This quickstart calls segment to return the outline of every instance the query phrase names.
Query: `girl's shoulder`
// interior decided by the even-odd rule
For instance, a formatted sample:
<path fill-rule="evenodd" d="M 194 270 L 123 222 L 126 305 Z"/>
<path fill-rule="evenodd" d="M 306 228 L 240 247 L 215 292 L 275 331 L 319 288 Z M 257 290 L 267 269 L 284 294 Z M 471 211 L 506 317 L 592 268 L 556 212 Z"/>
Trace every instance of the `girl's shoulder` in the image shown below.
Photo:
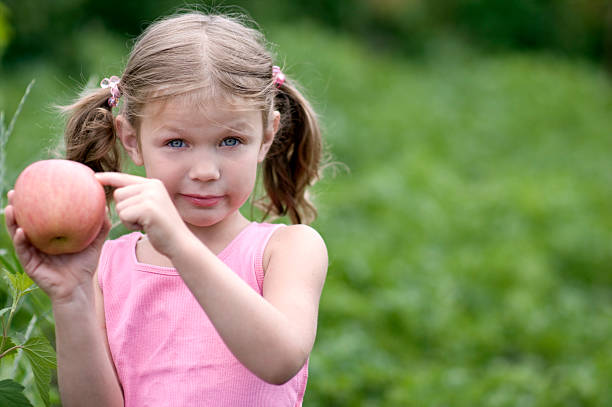
<path fill-rule="evenodd" d="M 287 238 L 297 239 L 316 240 L 323 242 L 323 239 L 316 229 L 308 225 L 302 224 L 293 224 L 291 225 L 284 225 L 276 230 L 272 236 L 272 239 Z"/>
<path fill-rule="evenodd" d="M 264 252 L 264 268 L 265 270 L 273 257 L 279 257 L 297 260 L 297 259 L 306 258 L 311 262 L 325 264 L 326 269 L 328 259 L 326 245 L 324 240 L 317 230 L 308 225 L 300 224 L 295 224 L 284 227 L 280 227 L 275 230 L 271 236 Z"/>

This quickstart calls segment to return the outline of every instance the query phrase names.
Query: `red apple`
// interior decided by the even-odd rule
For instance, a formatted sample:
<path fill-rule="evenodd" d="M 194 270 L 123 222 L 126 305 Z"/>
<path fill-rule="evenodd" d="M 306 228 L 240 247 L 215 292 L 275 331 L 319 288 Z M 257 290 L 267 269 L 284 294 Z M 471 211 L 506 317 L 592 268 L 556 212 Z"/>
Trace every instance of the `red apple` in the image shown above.
<path fill-rule="evenodd" d="M 76 253 L 81 251 L 91 244 L 101 229 L 105 216 L 105 195 L 103 187 L 95 177 L 93 169 L 74 161 L 58 159 L 37 161 L 25 168 L 16 181 L 12 203 L 17 224 L 22 228 L 32 245 L 44 252 L 50 254 Z"/>

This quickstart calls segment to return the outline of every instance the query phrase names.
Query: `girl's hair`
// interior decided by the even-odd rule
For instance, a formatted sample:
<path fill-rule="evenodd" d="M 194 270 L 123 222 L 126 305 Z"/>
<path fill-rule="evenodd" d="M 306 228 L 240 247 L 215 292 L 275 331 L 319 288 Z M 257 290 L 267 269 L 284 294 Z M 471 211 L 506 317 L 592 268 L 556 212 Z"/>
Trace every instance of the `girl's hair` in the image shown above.
<path fill-rule="evenodd" d="M 262 165 L 263 183 L 267 196 L 257 201 L 257 206 L 263 210 L 264 216 L 289 216 L 293 223 L 310 223 L 316 216 L 316 209 L 308 198 L 307 189 L 318 180 L 322 149 L 321 133 L 315 112 L 289 77 L 278 87 L 274 82 L 272 57 L 262 33 L 242 22 L 242 18 L 219 15 L 208 15 L 195 10 L 165 18 L 149 26 L 136 41 L 118 86 L 122 94 L 120 112 L 138 130 L 145 105 L 153 101 L 164 101 L 177 96 L 186 97 L 197 103 L 216 97 L 223 97 L 229 102 L 239 102 L 261 111 L 265 129 L 274 109 L 281 113 L 281 123 L 272 145 Z M 109 89 L 100 88 L 86 92 L 72 105 L 63 108 L 68 117 L 65 133 L 66 158 L 84 163 L 96 171 L 120 171 L 122 154 L 117 141 L 112 108 L 108 106 Z"/>

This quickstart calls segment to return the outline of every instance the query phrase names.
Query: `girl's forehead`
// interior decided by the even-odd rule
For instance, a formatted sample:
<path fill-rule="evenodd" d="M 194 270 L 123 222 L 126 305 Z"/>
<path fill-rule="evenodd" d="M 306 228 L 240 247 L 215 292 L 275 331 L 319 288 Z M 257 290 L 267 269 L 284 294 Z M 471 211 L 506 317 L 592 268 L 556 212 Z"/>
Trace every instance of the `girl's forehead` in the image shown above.
<path fill-rule="evenodd" d="M 238 101 L 234 103 L 221 99 L 211 99 L 211 98 L 196 100 L 192 98 L 178 96 L 168 99 L 155 101 L 147 104 L 144 109 L 143 119 L 146 121 L 158 119 L 167 120 L 186 120 L 207 121 L 213 124 L 217 122 L 222 123 L 238 120 L 243 121 L 256 121 L 261 120 L 261 111 L 246 103 L 241 103 Z"/>
<path fill-rule="evenodd" d="M 209 111 L 212 107 L 216 107 L 220 110 L 229 111 L 239 111 L 262 110 L 264 106 L 261 102 L 251 98 L 247 98 L 233 94 L 216 86 L 208 86 L 181 93 L 172 93 L 169 91 L 155 91 L 149 95 L 149 103 L 147 103 L 146 108 L 155 109 L 163 109 L 167 106 L 172 106 L 193 109 L 199 109 L 203 111 Z"/>

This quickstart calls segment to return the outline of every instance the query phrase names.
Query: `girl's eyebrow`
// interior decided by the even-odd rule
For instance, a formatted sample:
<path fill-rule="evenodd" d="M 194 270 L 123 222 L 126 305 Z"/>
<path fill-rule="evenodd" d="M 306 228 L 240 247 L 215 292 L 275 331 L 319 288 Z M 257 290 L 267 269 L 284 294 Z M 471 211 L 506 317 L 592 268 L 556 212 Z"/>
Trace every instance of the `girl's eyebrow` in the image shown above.
<path fill-rule="evenodd" d="M 249 137 L 253 135 L 256 130 L 252 124 L 245 120 L 238 119 L 238 120 L 228 122 L 224 123 L 215 123 L 217 124 L 215 132 L 221 135 L 228 134 L 236 134 L 245 137 Z"/>
<path fill-rule="evenodd" d="M 221 125 L 221 122 L 219 127 L 233 131 L 240 132 L 247 132 L 252 131 L 254 130 L 252 125 L 246 120 L 242 119 L 236 119 L 238 120 L 229 121 L 228 123 L 222 124 Z"/>
<path fill-rule="evenodd" d="M 247 135 L 254 130 L 252 125 L 246 120 L 239 119 L 225 124 L 219 123 L 215 123 L 218 125 L 214 126 L 219 129 L 217 133 L 233 132 L 241 134 Z M 182 134 L 189 131 L 189 129 L 179 125 L 164 123 L 153 129 L 153 133 L 157 133 L 161 131 L 166 131 L 179 134 Z"/>
<path fill-rule="evenodd" d="M 185 129 L 182 128 L 166 124 L 162 124 L 158 127 L 153 131 L 166 130 L 173 132 L 181 132 Z"/>

